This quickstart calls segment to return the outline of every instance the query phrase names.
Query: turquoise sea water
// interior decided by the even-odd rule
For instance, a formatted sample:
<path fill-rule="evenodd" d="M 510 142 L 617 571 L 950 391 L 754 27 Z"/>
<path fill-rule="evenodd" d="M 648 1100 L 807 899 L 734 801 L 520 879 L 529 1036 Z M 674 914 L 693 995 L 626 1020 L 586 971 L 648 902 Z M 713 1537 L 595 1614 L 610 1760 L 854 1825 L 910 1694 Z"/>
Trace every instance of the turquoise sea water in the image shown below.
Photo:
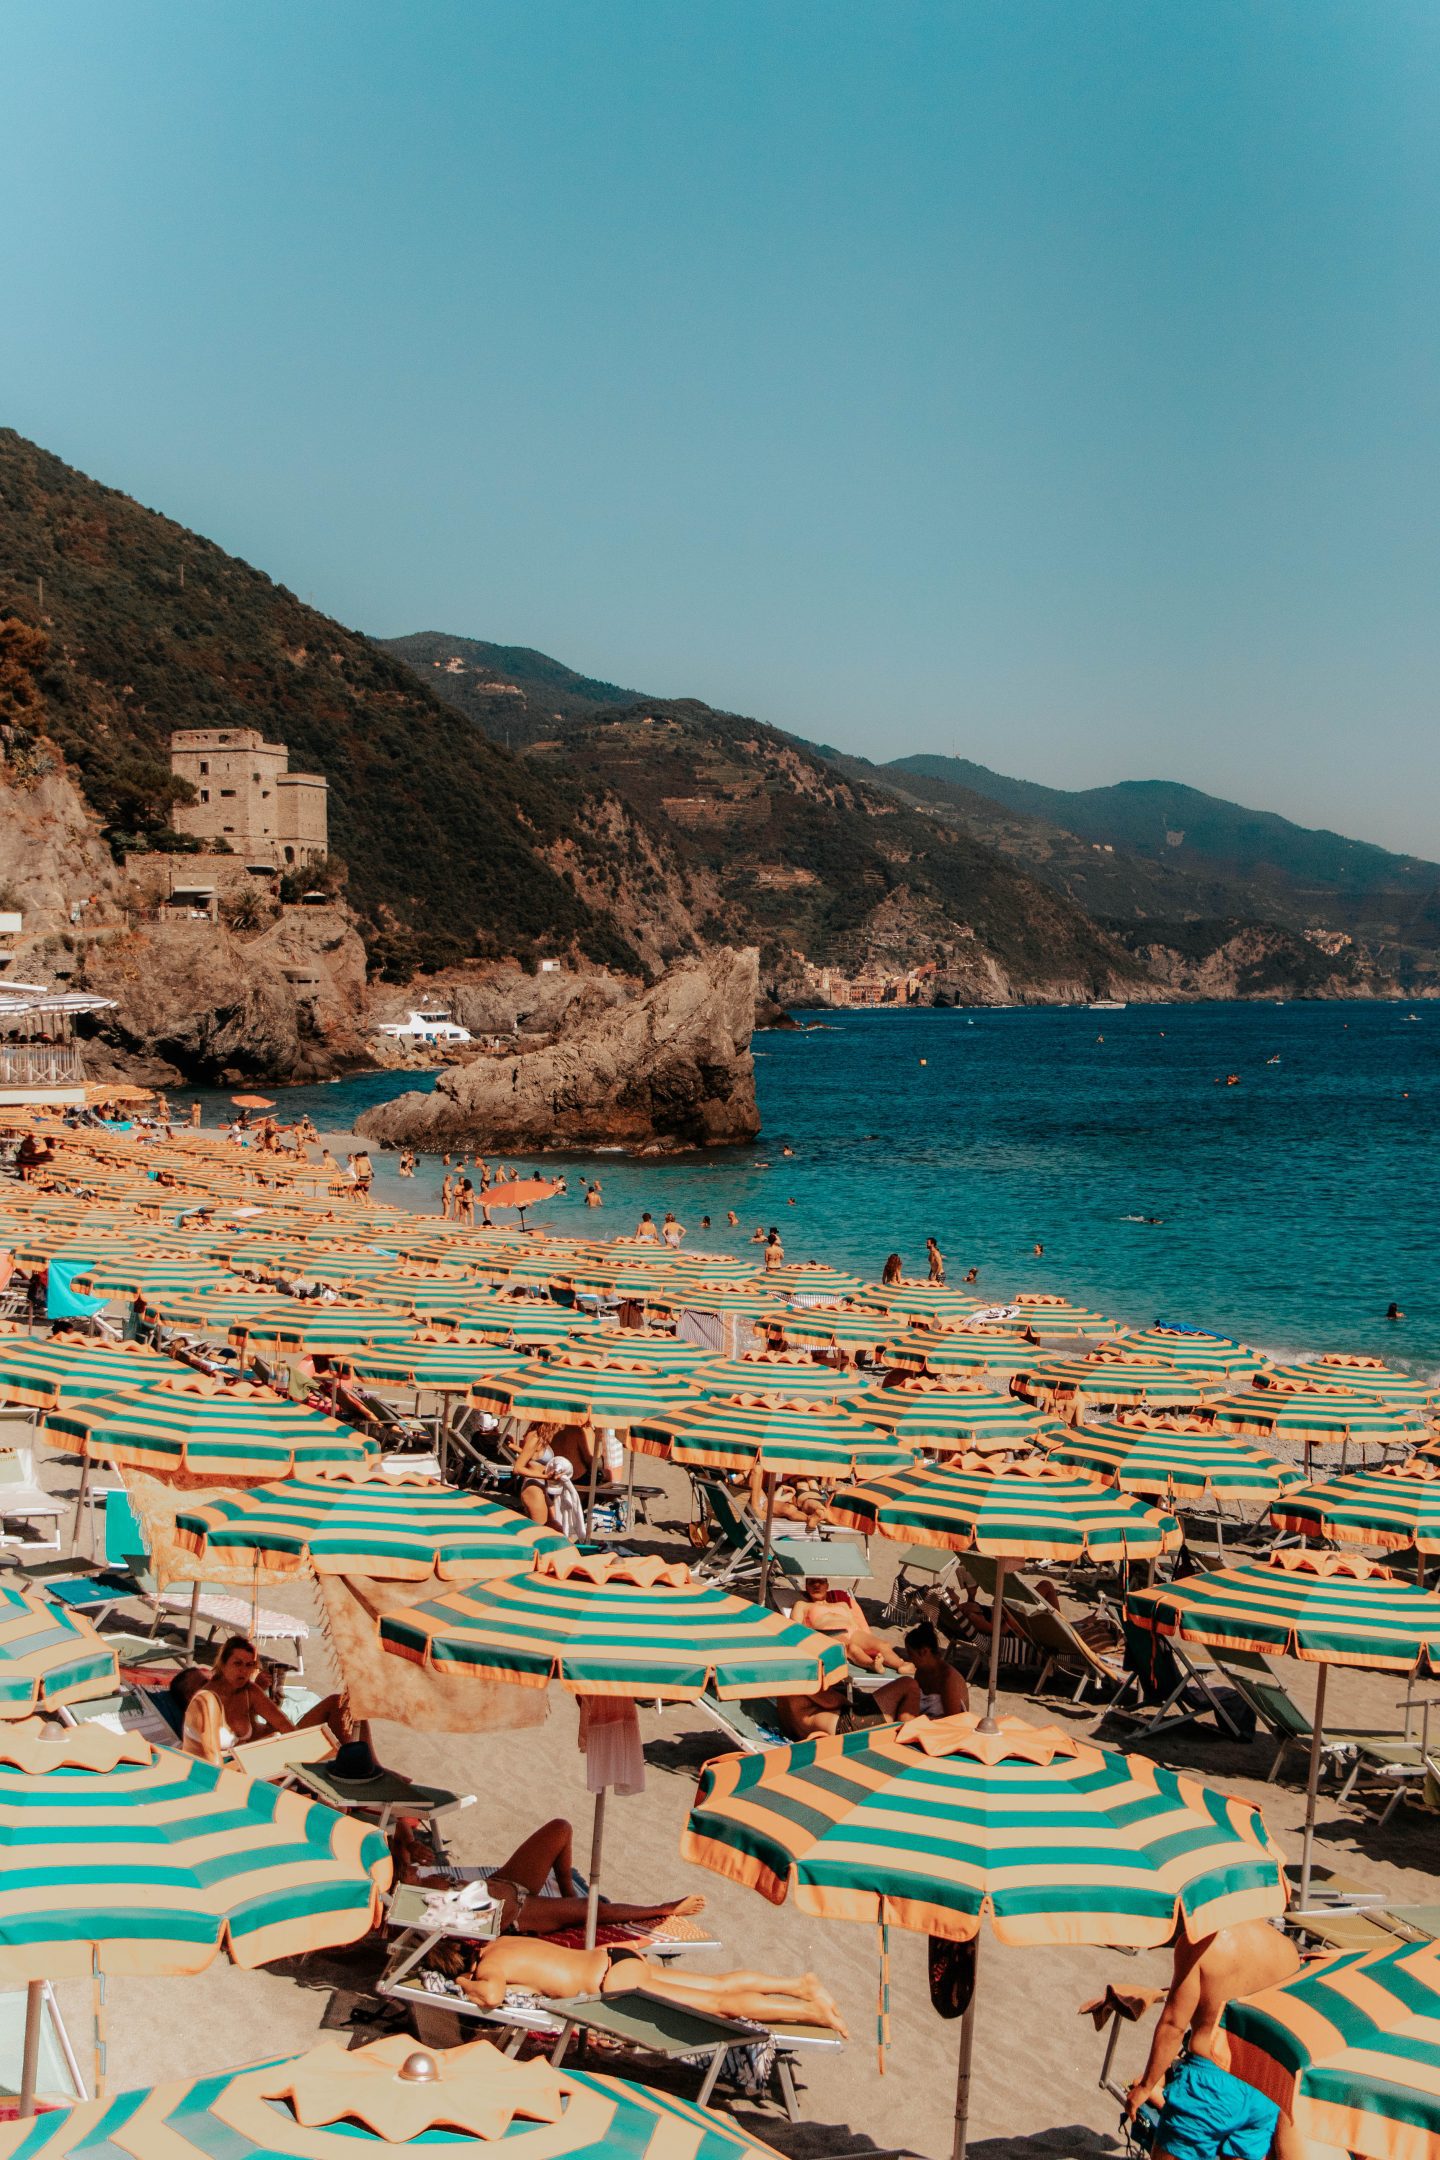
<path fill-rule="evenodd" d="M 564 1159 L 569 1192 L 542 1213 L 555 1230 L 631 1231 L 642 1208 L 676 1210 L 694 1245 L 741 1251 L 755 1226 L 779 1225 L 789 1258 L 827 1258 L 873 1277 L 894 1249 L 911 1273 L 924 1273 L 924 1237 L 936 1234 L 953 1280 L 978 1265 L 982 1292 L 1050 1288 L 1139 1325 L 1161 1318 L 1233 1332 L 1268 1348 L 1343 1348 L 1377 1353 L 1423 1369 L 1440 1368 L 1440 1266 L 1436 1246 L 1436 1135 L 1440 1122 L 1440 1006 L 1312 1004 L 1133 1007 L 1121 1012 L 1043 1009 L 832 1014 L 817 1031 L 765 1033 L 754 1041 L 764 1134 L 756 1146 L 670 1162 L 634 1162 L 615 1154 Z M 376 1073 L 318 1088 L 281 1091 L 286 1110 L 307 1108 L 325 1131 L 346 1131 L 365 1106 L 419 1082 Z M 379 1191 L 421 1209 L 437 1206 L 440 1166 L 425 1158 L 413 1182 L 396 1178 L 393 1157 L 376 1156 Z M 589 1175 L 601 1178 L 606 1207 L 585 1211 L 579 1198 Z M 1391 1299 L 1407 1314 L 1400 1326 L 1383 1320 Z"/>

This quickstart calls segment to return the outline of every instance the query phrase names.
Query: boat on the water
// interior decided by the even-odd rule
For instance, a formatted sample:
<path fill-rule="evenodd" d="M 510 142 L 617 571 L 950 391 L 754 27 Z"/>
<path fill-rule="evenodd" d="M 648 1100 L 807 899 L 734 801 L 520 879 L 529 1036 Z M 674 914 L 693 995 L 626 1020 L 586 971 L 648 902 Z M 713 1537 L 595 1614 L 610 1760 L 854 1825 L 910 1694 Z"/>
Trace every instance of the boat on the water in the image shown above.
<path fill-rule="evenodd" d="M 1090 1001 L 1088 1009 L 1092 1011 L 1116 1011 L 1128 1009 L 1126 1001 L 1110 999 Z"/>

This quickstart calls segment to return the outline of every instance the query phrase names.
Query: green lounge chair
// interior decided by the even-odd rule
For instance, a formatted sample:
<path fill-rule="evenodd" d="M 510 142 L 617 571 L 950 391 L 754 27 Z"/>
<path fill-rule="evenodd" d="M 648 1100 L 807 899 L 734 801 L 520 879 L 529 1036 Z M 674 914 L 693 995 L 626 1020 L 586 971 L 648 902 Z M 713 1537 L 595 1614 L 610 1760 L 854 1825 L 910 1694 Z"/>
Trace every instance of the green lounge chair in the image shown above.
<path fill-rule="evenodd" d="M 1291 1749 L 1301 1749 L 1308 1758 L 1314 1735 L 1313 1725 L 1263 1655 L 1218 1646 L 1211 1651 L 1215 1667 L 1253 1711 L 1257 1719 L 1277 1740 L 1276 1753 L 1266 1777 L 1275 1782 Z M 1426 1764 L 1421 1744 L 1392 1729 L 1358 1728 L 1327 1728 L 1322 1735 L 1322 1765 L 1349 1769 L 1339 1797 L 1347 1799 L 1361 1778 L 1379 1778 L 1396 1788 L 1384 1819 L 1394 1810 L 1406 1779 L 1423 1780 Z"/>
<path fill-rule="evenodd" d="M 697 1574 L 723 1588 L 761 1573 L 764 1541 L 763 1527 L 739 1491 L 716 1479 L 697 1477 L 694 1482 L 703 1522 L 708 1527 L 710 1543 L 695 1565 Z M 772 1536 L 772 1562 L 781 1575 L 795 1582 L 810 1574 L 851 1581 L 868 1580 L 871 1573 L 863 1542 L 844 1533 L 828 1534 L 823 1528 L 815 1534 L 793 1534 L 784 1530 Z"/>

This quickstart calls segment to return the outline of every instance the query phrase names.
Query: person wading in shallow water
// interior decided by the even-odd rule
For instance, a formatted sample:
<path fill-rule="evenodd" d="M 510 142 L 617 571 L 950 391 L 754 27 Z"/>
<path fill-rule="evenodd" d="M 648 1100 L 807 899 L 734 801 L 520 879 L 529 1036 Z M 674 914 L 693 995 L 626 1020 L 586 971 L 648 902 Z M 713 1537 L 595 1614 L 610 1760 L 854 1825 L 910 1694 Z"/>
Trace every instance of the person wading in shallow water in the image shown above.
<path fill-rule="evenodd" d="M 945 1262 L 934 1236 L 929 1236 L 926 1241 L 929 1281 L 935 1284 L 943 1285 L 945 1281 Z"/>

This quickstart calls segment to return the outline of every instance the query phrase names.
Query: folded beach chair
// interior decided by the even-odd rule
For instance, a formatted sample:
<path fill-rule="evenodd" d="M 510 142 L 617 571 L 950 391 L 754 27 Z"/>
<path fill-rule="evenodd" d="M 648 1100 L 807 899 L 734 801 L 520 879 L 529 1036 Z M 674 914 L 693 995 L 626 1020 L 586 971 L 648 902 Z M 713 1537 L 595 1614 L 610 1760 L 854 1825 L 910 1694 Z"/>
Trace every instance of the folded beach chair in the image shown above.
<path fill-rule="evenodd" d="M 1275 1782 L 1291 1748 L 1301 1749 L 1307 1757 L 1313 1740 L 1313 1724 L 1262 1655 L 1218 1646 L 1211 1652 L 1215 1666 L 1278 1743 L 1267 1778 Z M 1347 1798 L 1360 1780 L 1380 1779 L 1392 1785 L 1405 1780 L 1422 1781 L 1426 1765 L 1420 1744 L 1392 1729 L 1358 1728 L 1327 1728 L 1322 1735 L 1322 1766 L 1348 1770 L 1340 1797 Z M 1398 1791 L 1386 1811 L 1386 1819 L 1399 1799 Z"/>
<path fill-rule="evenodd" d="M 35 1474 L 33 1449 L 17 1449 L 0 1453 L 0 1546 L 30 1554 L 62 1551 L 60 1524 L 66 1512 L 66 1504 L 40 1486 Z"/>

